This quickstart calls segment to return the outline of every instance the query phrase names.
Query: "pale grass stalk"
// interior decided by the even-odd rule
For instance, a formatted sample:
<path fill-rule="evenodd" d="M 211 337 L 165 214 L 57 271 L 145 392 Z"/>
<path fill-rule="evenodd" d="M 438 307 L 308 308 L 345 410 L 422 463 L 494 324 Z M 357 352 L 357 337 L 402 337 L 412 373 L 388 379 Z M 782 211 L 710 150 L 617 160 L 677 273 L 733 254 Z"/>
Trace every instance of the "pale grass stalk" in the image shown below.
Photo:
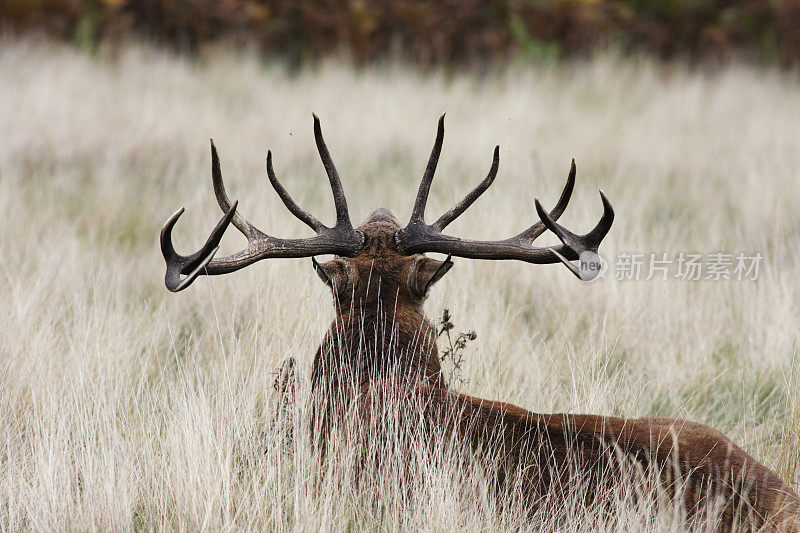
<path fill-rule="evenodd" d="M 514 499 L 495 505 L 478 468 L 462 471 L 446 446 L 428 463 L 421 447 L 412 449 L 410 500 L 400 496 L 393 476 L 352 483 L 356 457 L 345 453 L 321 473 L 309 439 L 310 361 L 332 315 L 330 297 L 306 260 L 268 261 L 229 276 L 202 279 L 178 295 L 166 293 L 157 237 L 160 224 L 181 204 L 188 208 L 175 230 L 175 241 L 195 250 L 220 215 L 211 190 L 208 138 L 215 137 L 230 195 L 251 222 L 279 236 L 307 236 L 309 230 L 289 217 L 267 186 L 264 165 L 267 146 L 273 150 L 276 173 L 299 203 L 329 223 L 334 211 L 311 135 L 311 111 L 320 116 L 356 220 L 381 204 L 406 218 L 442 111 L 448 112 L 447 137 L 428 209 L 440 213 L 485 175 L 495 143 L 502 147 L 498 181 L 474 209 L 449 227 L 455 235 L 494 238 L 515 234 L 534 219 L 533 196 L 552 206 L 574 156 L 579 175 L 574 200 L 563 219 L 567 226 L 587 230 L 602 209 L 594 189 L 601 186 L 613 202 L 618 217 L 600 252 L 610 260 L 621 252 L 762 252 L 759 281 L 615 281 L 580 284 L 563 267 L 460 260 L 435 290 L 427 308 L 431 318 L 450 308 L 458 329 L 478 331 L 465 356 L 463 393 L 508 401 L 539 412 L 588 412 L 632 417 L 654 415 L 684 417 L 716 427 L 798 487 L 800 400 L 797 383 L 800 211 L 800 84 L 795 74 L 733 66 L 709 73 L 608 56 L 567 65 L 517 66 L 490 75 L 421 73 L 404 64 L 354 70 L 336 60 L 290 75 L 280 63 L 263 63 L 250 54 L 216 49 L 194 61 L 133 44 L 113 54 L 84 55 L 58 44 L 0 39 L 0 303 L 0 531 L 20 530 L 405 528 L 437 531 L 515 529 L 579 531 L 671 531 L 684 526 L 681 509 L 644 498 L 632 503 L 633 485 L 618 488 L 614 518 L 573 498 L 547 501 L 530 517 Z M 286 420 L 277 419 L 271 372 L 289 355 L 298 358 L 297 397 Z M 243 240 L 233 232 L 224 239 L 222 254 L 241 248 Z M 700 530 L 713 528 L 713 513 L 693 525 Z"/>

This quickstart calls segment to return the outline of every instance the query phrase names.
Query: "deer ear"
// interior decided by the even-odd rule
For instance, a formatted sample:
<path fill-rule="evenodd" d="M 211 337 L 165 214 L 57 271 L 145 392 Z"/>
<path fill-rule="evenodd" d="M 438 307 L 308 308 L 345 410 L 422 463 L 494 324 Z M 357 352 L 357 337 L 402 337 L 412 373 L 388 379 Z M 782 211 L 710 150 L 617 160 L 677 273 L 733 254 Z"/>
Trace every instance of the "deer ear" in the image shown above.
<path fill-rule="evenodd" d="M 323 263 L 319 263 L 312 256 L 312 263 L 317 274 L 324 283 L 329 286 L 335 295 L 341 294 L 344 292 L 351 292 L 355 282 L 355 271 L 350 263 L 342 259 L 336 259 Z"/>
<path fill-rule="evenodd" d="M 413 294 L 421 299 L 426 296 L 431 286 L 444 276 L 452 267 L 453 263 L 449 254 L 445 261 L 440 261 L 430 258 L 422 256 L 415 260 L 409 274 L 409 286 Z"/>

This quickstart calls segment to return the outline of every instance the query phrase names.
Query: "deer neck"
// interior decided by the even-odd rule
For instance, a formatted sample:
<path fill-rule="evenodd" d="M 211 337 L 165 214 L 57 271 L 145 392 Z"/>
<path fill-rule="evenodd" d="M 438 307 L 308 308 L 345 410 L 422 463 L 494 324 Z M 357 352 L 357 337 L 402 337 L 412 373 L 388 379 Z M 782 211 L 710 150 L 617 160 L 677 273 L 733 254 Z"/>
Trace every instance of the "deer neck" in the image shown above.
<path fill-rule="evenodd" d="M 345 381 L 357 386 L 376 379 L 396 378 L 408 383 L 426 382 L 436 386 L 445 387 L 436 342 L 436 330 L 422 311 L 388 296 L 363 300 L 358 306 L 351 305 L 351 309 L 339 309 L 337 318 L 332 324 L 317 352 L 313 371 L 315 382 L 320 379 L 340 385 Z"/>

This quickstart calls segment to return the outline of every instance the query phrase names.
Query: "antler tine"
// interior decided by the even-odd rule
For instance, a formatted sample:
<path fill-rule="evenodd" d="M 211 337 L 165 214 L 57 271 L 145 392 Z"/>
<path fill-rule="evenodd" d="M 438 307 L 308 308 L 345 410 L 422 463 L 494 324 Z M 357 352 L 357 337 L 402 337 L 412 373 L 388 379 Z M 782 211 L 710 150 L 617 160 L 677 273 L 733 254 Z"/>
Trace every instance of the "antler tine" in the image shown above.
<path fill-rule="evenodd" d="M 225 213 L 201 249 L 190 256 L 182 256 L 175 251 L 171 239 L 172 229 L 183 212 L 183 208 L 175 212 L 165 223 L 161 232 L 161 248 L 166 264 L 165 284 L 170 291 L 176 292 L 188 287 L 200 274 L 217 275 L 233 272 L 263 259 L 272 258 L 296 258 L 327 254 L 355 256 L 363 245 L 364 236 L 353 228 L 348 215 L 346 203 L 339 178 L 322 139 L 318 123 L 315 116 L 315 129 L 318 147 L 330 179 L 337 210 L 337 224 L 330 229 L 297 205 L 278 181 L 272 169 L 270 152 L 267 157 L 267 172 L 272 185 L 290 212 L 314 229 L 316 236 L 307 238 L 295 239 L 276 238 L 260 231 L 237 213 L 238 201 L 231 202 L 226 192 L 222 178 L 218 154 L 212 140 L 212 179 L 215 193 L 219 206 Z M 223 234 L 232 222 L 247 238 L 247 248 L 223 258 L 214 258 Z"/>
<path fill-rule="evenodd" d="M 591 251 L 595 252 L 601 241 L 609 231 L 614 219 L 614 212 L 610 202 L 602 191 L 600 191 L 601 198 L 604 207 L 604 211 L 600 221 L 591 231 L 584 235 L 578 235 L 565 228 L 556 222 L 544 209 L 538 199 L 534 199 L 537 212 L 542 221 L 547 227 L 551 231 L 567 246 L 571 248 L 577 255 L 584 251 Z"/>
<path fill-rule="evenodd" d="M 583 251 L 597 252 L 598 247 L 613 223 L 614 214 L 610 203 L 601 190 L 605 213 L 594 229 L 585 235 L 576 235 L 555 222 L 567 207 L 574 187 L 576 168 L 573 160 L 565 186 L 555 207 L 550 213 L 546 212 L 539 201 L 535 198 L 535 206 L 541 220 L 514 237 L 496 241 L 485 241 L 464 239 L 445 234 L 441 230 L 467 208 L 487 188 L 494 176 L 497 159 L 486 179 L 461 202 L 432 225 L 411 222 L 395 234 L 395 240 L 399 250 L 408 255 L 429 252 L 434 252 L 475 259 L 508 260 L 518 260 L 536 264 L 546 264 L 562 262 L 579 278 L 587 280 L 594 279 L 588 275 L 584 276 L 570 261 L 578 259 Z M 553 247 L 536 247 L 532 244 L 534 239 L 543 233 L 547 229 L 551 229 L 563 243 Z"/>
<path fill-rule="evenodd" d="M 592 231 L 588 235 L 588 237 L 598 244 L 603 240 L 610 230 L 614 220 L 615 214 L 612 206 L 609 200 L 601 188 L 599 192 L 604 209 L 603 215 L 598 223 Z"/>
<path fill-rule="evenodd" d="M 543 209 L 538 199 L 535 200 L 536 210 L 541 219 L 542 223 L 556 235 L 566 248 L 570 250 L 579 257 L 585 251 L 596 253 L 601 242 L 612 226 L 614 218 L 614 212 L 610 202 L 601 189 L 600 194 L 604 209 L 602 217 L 594 229 L 584 235 L 578 235 L 557 224 L 553 218 Z M 565 257 L 555 249 L 549 248 L 555 257 L 561 262 L 577 277 L 581 280 L 585 279 L 580 270 Z"/>
<path fill-rule="evenodd" d="M 314 134 L 317 147 L 319 153 L 329 179 L 334 199 L 337 217 L 336 226 L 347 227 L 352 227 L 349 216 L 347 204 L 341 181 L 324 140 L 321 130 L 319 117 L 314 113 L 312 113 L 314 122 Z"/>
<path fill-rule="evenodd" d="M 476 187 L 459 203 L 440 217 L 433 225 L 436 228 L 440 231 L 444 229 L 474 203 L 492 184 L 497 174 L 499 166 L 499 145 L 494 148 L 493 162 L 485 179 Z"/>
<path fill-rule="evenodd" d="M 223 182 L 219 157 L 213 139 L 210 139 L 212 163 L 212 181 L 215 194 L 218 203 L 224 214 L 230 211 L 232 204 L 228 196 Z M 232 223 L 249 241 L 263 233 L 258 230 L 238 213 L 234 209 L 233 214 Z"/>
<path fill-rule="evenodd" d="M 238 199 L 229 208 L 211 233 L 203 247 L 197 252 L 188 256 L 182 256 L 175 251 L 172 241 L 172 231 L 177 221 L 184 212 L 183 207 L 172 214 L 163 226 L 160 235 L 160 241 L 161 249 L 167 265 L 167 269 L 165 277 L 165 284 L 170 291 L 177 292 L 191 284 L 197 276 L 201 274 L 218 250 L 221 239 L 228 226 L 234 217 L 238 203 Z M 181 279 L 180 274 L 189 271 L 185 278 Z"/>
<path fill-rule="evenodd" d="M 325 227 L 317 218 L 301 208 L 291 197 L 286 190 L 278 180 L 273 170 L 271 151 L 268 150 L 266 162 L 267 172 L 268 178 L 272 186 L 289 211 L 297 218 L 303 222 L 316 232 L 318 233 L 324 229 Z"/>
<path fill-rule="evenodd" d="M 443 144 L 445 112 L 443 113 L 438 122 L 437 133 L 434 145 L 432 150 L 423 176 L 421 181 L 409 224 L 424 222 L 424 215 L 430 189 L 435 172 L 437 167 Z"/>
<path fill-rule="evenodd" d="M 570 200 L 574 188 L 576 173 L 576 167 L 574 157 L 571 162 L 570 171 L 567 180 L 560 197 L 555 207 L 550 211 L 549 215 L 554 221 L 559 219 L 564 212 Z M 537 238 L 549 228 L 540 220 L 535 223 L 529 228 L 518 235 L 517 238 L 522 239 L 526 239 L 531 242 Z"/>

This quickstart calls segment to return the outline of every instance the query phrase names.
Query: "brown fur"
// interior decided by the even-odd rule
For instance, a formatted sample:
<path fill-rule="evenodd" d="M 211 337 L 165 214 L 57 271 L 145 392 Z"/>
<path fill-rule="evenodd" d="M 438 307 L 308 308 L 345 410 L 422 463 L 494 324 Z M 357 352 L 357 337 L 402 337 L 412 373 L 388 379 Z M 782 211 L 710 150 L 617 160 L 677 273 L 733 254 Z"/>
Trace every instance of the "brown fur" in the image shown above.
<path fill-rule="evenodd" d="M 673 493 L 683 484 L 683 503 L 690 517 L 716 501 L 722 508 L 720 528 L 727 531 L 743 521 L 757 527 L 765 525 L 789 531 L 800 531 L 800 499 L 780 478 L 716 430 L 693 422 L 664 418 L 624 419 L 591 415 L 536 414 L 512 405 L 463 395 L 448 388 L 442 376 L 433 325 L 426 318 L 422 308 L 428 286 L 440 276 L 437 267 L 445 264 L 420 256 L 405 256 L 397 252 L 394 236 L 401 225 L 390 211 L 375 210 L 358 229 L 365 235 L 365 246 L 355 258 L 338 258 L 317 268 L 322 278 L 332 286 L 338 314 L 315 356 L 312 372 L 313 386 L 324 403 L 317 406 L 319 441 L 324 455 L 326 438 L 332 424 L 356 403 L 369 399 L 361 415 L 366 418 L 388 389 L 412 403 L 419 402 L 430 430 L 453 435 L 493 460 L 490 475 L 497 487 L 511 486 L 511 479 L 521 484 L 530 501 L 567 485 L 576 476 L 588 482 L 588 499 L 595 500 L 610 483 L 619 483 L 624 461 L 659 478 L 662 486 Z"/>

